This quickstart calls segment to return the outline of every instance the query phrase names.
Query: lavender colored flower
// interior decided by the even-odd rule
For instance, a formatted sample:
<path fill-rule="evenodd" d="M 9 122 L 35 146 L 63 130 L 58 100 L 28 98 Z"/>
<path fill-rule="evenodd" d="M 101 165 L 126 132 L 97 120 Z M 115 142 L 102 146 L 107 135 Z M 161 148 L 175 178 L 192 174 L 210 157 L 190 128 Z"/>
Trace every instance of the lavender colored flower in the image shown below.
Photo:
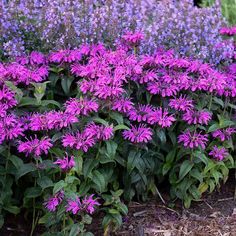
<path fill-rule="evenodd" d="M 169 127 L 171 126 L 176 119 L 174 118 L 173 114 L 169 114 L 167 109 L 157 108 L 155 110 L 151 112 L 148 116 L 147 122 L 150 124 L 157 124 L 161 126 L 162 128 Z"/>
<path fill-rule="evenodd" d="M 209 154 L 209 155 L 218 160 L 221 161 L 229 155 L 230 154 L 226 151 L 228 150 L 223 147 L 218 147 L 215 145 L 212 149 L 210 153 Z"/>
<path fill-rule="evenodd" d="M 186 111 L 192 109 L 194 107 L 193 104 L 193 100 L 189 99 L 186 98 L 186 96 L 182 96 L 182 95 L 178 98 L 170 99 L 169 106 L 174 109 L 178 111 Z"/>
<path fill-rule="evenodd" d="M 93 214 L 95 210 L 95 206 L 99 206 L 100 205 L 98 201 L 96 200 L 98 199 L 93 199 L 94 194 L 91 194 L 93 195 L 87 196 L 82 200 L 83 208 L 85 208 L 85 211 L 90 214 Z"/>
<path fill-rule="evenodd" d="M 82 210 L 82 205 L 81 201 L 79 197 L 75 197 L 77 198 L 74 200 L 68 200 L 67 204 L 66 209 L 67 212 L 71 212 L 75 215 L 80 211 Z"/>
<path fill-rule="evenodd" d="M 211 119 L 212 115 L 210 112 L 202 110 L 202 111 L 191 110 L 187 110 L 183 115 L 183 120 L 187 122 L 189 124 L 199 124 L 203 125 L 203 124 L 207 125 Z"/>
<path fill-rule="evenodd" d="M 54 162 L 54 164 L 58 165 L 62 171 L 67 171 L 71 169 L 75 166 L 75 163 L 74 156 L 70 156 L 69 158 L 68 153 L 64 158 L 60 159 L 62 158 L 58 158 L 57 161 Z"/>
<path fill-rule="evenodd" d="M 131 100 L 126 98 L 122 98 L 118 100 L 116 100 L 113 102 L 113 106 L 112 109 L 123 113 L 127 113 L 131 110 L 134 109 L 134 105 L 132 101 L 131 103 Z"/>
<path fill-rule="evenodd" d="M 51 139 L 47 137 L 42 137 L 44 138 L 39 139 L 35 136 L 33 139 L 32 137 L 26 141 L 22 142 L 23 141 L 19 141 L 18 150 L 20 152 L 22 152 L 26 154 L 27 156 L 32 155 L 36 157 L 38 157 L 42 155 L 43 154 L 48 154 L 48 150 L 53 146 L 52 141 Z"/>
<path fill-rule="evenodd" d="M 130 120 L 139 122 L 146 121 L 147 121 L 148 118 L 150 113 L 153 112 L 153 107 L 149 105 L 142 105 L 140 104 L 136 107 L 138 108 L 131 109 L 127 114 Z"/>
<path fill-rule="evenodd" d="M 151 129 L 142 124 L 137 127 L 135 126 L 131 126 L 131 128 L 132 129 L 123 131 L 123 137 L 128 140 L 129 140 L 134 143 L 146 143 L 152 139 L 152 137 L 153 133 L 152 133 Z"/>
<path fill-rule="evenodd" d="M 65 108 L 66 108 L 65 112 L 70 114 L 77 115 L 87 115 L 92 112 L 97 112 L 99 107 L 98 103 L 96 101 L 83 98 L 79 99 L 73 98 L 71 99 L 65 103 Z"/>
<path fill-rule="evenodd" d="M 234 128 L 229 127 L 229 128 L 218 130 L 217 130 L 213 132 L 212 131 L 212 136 L 215 138 L 219 138 L 223 143 L 223 141 L 231 139 L 232 135 L 236 133 L 236 129 Z"/>
<path fill-rule="evenodd" d="M 203 149 L 207 148 L 206 147 L 206 144 L 208 140 L 208 135 L 206 134 L 197 133 L 196 131 L 192 132 L 189 130 L 186 131 L 182 133 L 182 134 L 178 136 L 178 141 L 179 143 L 183 143 L 184 147 L 188 147 L 192 149 L 194 148 L 201 147 Z"/>
<path fill-rule="evenodd" d="M 64 192 L 62 191 L 60 191 L 57 193 L 52 197 L 47 200 L 44 204 L 44 205 L 47 210 L 51 212 L 55 212 L 58 206 L 63 200 L 64 196 Z"/>

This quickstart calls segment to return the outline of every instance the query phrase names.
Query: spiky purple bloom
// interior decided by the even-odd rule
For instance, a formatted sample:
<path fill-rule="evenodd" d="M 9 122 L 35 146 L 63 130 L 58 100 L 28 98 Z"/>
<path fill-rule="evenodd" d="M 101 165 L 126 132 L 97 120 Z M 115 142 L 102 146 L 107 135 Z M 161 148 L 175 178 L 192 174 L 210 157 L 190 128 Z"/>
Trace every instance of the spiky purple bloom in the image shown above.
<path fill-rule="evenodd" d="M 2 89 L 0 89 L 0 104 L 4 106 L 6 110 L 11 108 L 17 105 L 17 100 L 15 98 L 15 92 L 12 91 L 5 86 L 4 85 Z"/>
<path fill-rule="evenodd" d="M 123 131 L 123 137 L 128 140 L 129 140 L 134 143 L 146 143 L 152 139 L 152 136 L 153 134 L 151 129 L 142 124 L 137 127 L 138 126 L 132 126 L 131 124 L 131 128 L 132 129 Z"/>
<path fill-rule="evenodd" d="M 201 132 L 197 133 L 196 131 L 192 132 L 189 130 L 186 131 L 182 133 L 182 134 L 178 136 L 178 143 L 183 143 L 184 147 L 188 147 L 192 149 L 195 148 L 199 147 L 199 146 L 203 149 L 207 148 L 206 147 L 206 144 L 208 140 L 208 135 L 206 134 L 201 134 Z"/>
<path fill-rule="evenodd" d="M 186 111 L 192 109 L 194 107 L 193 104 L 193 100 L 185 98 L 187 97 L 182 95 L 178 98 L 170 99 L 169 106 L 174 109 L 178 111 Z"/>
<path fill-rule="evenodd" d="M 10 115 L 5 115 L 5 116 L 0 118 L 0 144 L 5 140 L 12 140 L 20 136 L 21 136 L 25 135 L 23 133 L 25 129 L 24 128 L 24 124 L 17 116 L 13 114 L 8 114 Z"/>
<path fill-rule="evenodd" d="M 182 119 L 188 123 L 189 125 L 192 124 L 196 124 L 207 125 L 211 119 L 212 115 L 213 114 L 207 111 L 202 110 L 202 111 L 191 110 L 187 110 L 183 115 Z"/>
<path fill-rule="evenodd" d="M 146 121 L 147 121 L 148 118 L 150 113 L 153 112 L 153 107 L 149 105 L 143 105 L 139 104 L 136 108 L 132 109 L 131 110 L 127 112 L 127 114 L 130 120 L 139 122 Z"/>
<path fill-rule="evenodd" d="M 209 155 L 218 160 L 221 161 L 229 155 L 230 154 L 226 151 L 228 150 L 223 147 L 218 147 L 215 145 L 212 149 L 210 153 L 209 154 Z"/>
<path fill-rule="evenodd" d="M 126 44 L 131 47 L 138 46 L 144 38 L 144 34 L 141 32 L 128 32 L 122 36 L 122 38 L 125 44 Z"/>
<path fill-rule="evenodd" d="M 220 34 L 225 35 L 232 36 L 236 35 L 236 26 L 232 26 L 234 27 L 224 27 L 220 29 Z"/>
<path fill-rule="evenodd" d="M 99 206 L 100 205 L 98 201 L 96 200 L 98 199 L 93 199 L 94 194 L 93 194 L 89 196 L 86 196 L 82 201 L 83 207 L 87 213 L 92 214 L 93 214 L 95 210 L 95 206 Z"/>
<path fill-rule="evenodd" d="M 72 63 L 70 62 L 80 61 L 82 58 L 82 53 L 77 49 L 73 50 L 62 50 L 55 52 L 51 53 L 49 57 L 49 61 L 51 62 L 61 64 L 59 63 L 67 62 Z"/>
<path fill-rule="evenodd" d="M 85 152 L 87 152 L 88 151 L 90 147 L 94 146 L 96 142 L 96 139 L 88 134 L 84 132 L 82 133 L 78 132 L 74 134 L 67 134 L 63 136 L 62 141 L 64 147 L 70 146 L 68 147 L 74 148 L 78 150 L 82 150 Z"/>
<path fill-rule="evenodd" d="M 53 146 L 52 141 L 50 138 L 46 137 L 46 136 L 40 139 L 39 140 L 36 136 L 33 138 L 31 137 L 30 139 L 24 142 L 20 141 L 19 140 L 18 151 L 21 152 L 22 152 L 26 154 L 27 156 L 32 155 L 36 157 L 38 157 L 42 155 L 43 154 L 48 154 L 48 150 Z"/>
<path fill-rule="evenodd" d="M 87 99 L 85 98 L 76 99 L 78 98 L 73 98 L 71 99 L 65 103 L 65 108 L 66 108 L 65 112 L 70 114 L 77 115 L 87 115 L 92 112 L 97 112 L 99 107 L 98 103 L 96 101 Z"/>
<path fill-rule="evenodd" d="M 54 164 L 58 165 L 61 170 L 63 171 L 67 171 L 71 169 L 75 166 L 75 163 L 74 156 L 70 156 L 70 158 L 67 153 L 66 156 L 62 158 L 58 158 L 57 161 L 54 162 Z"/>
<path fill-rule="evenodd" d="M 231 139 L 232 135 L 236 133 L 236 129 L 234 128 L 229 127 L 229 128 L 218 130 L 217 130 L 213 132 L 212 131 L 212 136 L 215 138 L 219 138 L 223 143 L 223 141 Z"/>
<path fill-rule="evenodd" d="M 157 108 L 148 115 L 147 123 L 148 122 L 150 124 L 157 124 L 163 128 L 168 127 L 170 127 L 176 119 L 174 118 L 173 114 L 169 114 L 167 109 Z"/>
<path fill-rule="evenodd" d="M 134 109 L 134 105 L 132 101 L 131 103 L 131 100 L 127 98 L 120 98 L 122 99 L 118 99 L 113 102 L 113 104 L 112 109 L 123 113 L 126 113 L 133 109 Z"/>
<path fill-rule="evenodd" d="M 54 196 L 50 198 L 43 204 L 47 210 L 51 212 L 55 212 L 57 208 L 58 205 L 62 202 L 64 197 L 64 193 L 63 191 L 59 191 L 59 192 L 54 195 Z"/>
<path fill-rule="evenodd" d="M 75 197 L 77 198 L 74 200 L 70 199 L 72 200 L 68 200 L 66 208 L 67 213 L 68 212 L 72 212 L 75 216 L 81 209 L 82 211 L 82 205 L 81 201 L 79 197 Z"/>

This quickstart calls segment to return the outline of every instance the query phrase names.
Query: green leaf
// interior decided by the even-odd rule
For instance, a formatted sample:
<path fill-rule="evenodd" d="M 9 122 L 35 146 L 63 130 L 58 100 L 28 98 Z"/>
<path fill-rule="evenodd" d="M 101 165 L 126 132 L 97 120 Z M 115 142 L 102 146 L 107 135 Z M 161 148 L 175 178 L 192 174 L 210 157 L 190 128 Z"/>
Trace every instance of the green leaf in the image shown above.
<path fill-rule="evenodd" d="M 83 170 L 83 174 L 85 178 L 88 178 L 93 169 L 99 164 L 99 161 L 95 159 L 91 158 L 92 159 L 86 159 L 85 163 L 84 161 Z"/>
<path fill-rule="evenodd" d="M 27 97 L 23 97 L 18 105 L 18 107 L 28 106 L 32 105 L 30 106 L 39 106 L 39 105 L 36 99 L 34 98 Z"/>
<path fill-rule="evenodd" d="M 3 209 L 11 213 L 16 215 L 16 214 L 20 213 L 20 208 L 16 207 L 18 206 L 13 206 L 11 205 L 9 206 L 3 206 Z"/>
<path fill-rule="evenodd" d="M 210 126 L 208 130 L 208 133 L 210 133 L 219 129 L 221 127 L 217 124 L 214 124 Z"/>
<path fill-rule="evenodd" d="M 9 159 L 16 168 L 17 169 L 18 169 L 25 164 L 23 163 L 25 162 L 21 161 L 23 160 L 18 157 L 14 155 L 13 155 L 9 157 Z"/>
<path fill-rule="evenodd" d="M 62 108 L 61 107 L 60 103 L 54 100 L 42 100 L 41 102 L 41 106 L 44 106 L 45 107 L 49 105 L 54 105 L 58 107 L 58 108 Z"/>
<path fill-rule="evenodd" d="M 67 184 L 67 183 L 64 182 L 64 180 L 60 180 L 59 182 L 55 183 L 53 190 L 53 194 L 55 194 L 61 190 L 68 185 Z"/>
<path fill-rule="evenodd" d="M 134 168 L 138 166 L 138 162 L 140 161 L 141 154 L 140 152 L 132 151 L 134 150 L 130 151 L 128 158 L 127 165 L 127 167 L 128 173 L 132 173 L 131 172 Z"/>
<path fill-rule="evenodd" d="M 45 176 L 42 177 L 37 179 L 37 183 L 42 189 L 43 190 L 49 187 L 52 187 L 53 186 L 53 182 L 49 177 Z"/>
<path fill-rule="evenodd" d="M 123 118 L 124 117 L 120 114 L 116 112 L 111 112 L 110 115 L 111 118 L 115 120 L 118 124 L 118 125 L 122 125 L 124 123 Z"/>
<path fill-rule="evenodd" d="M 214 97 L 213 100 L 215 103 L 219 105 L 223 108 L 224 108 L 224 101 L 223 100 L 216 97 Z"/>
<path fill-rule="evenodd" d="M 176 154 L 176 148 L 172 150 L 171 150 L 166 157 L 166 162 L 171 163 L 174 161 Z"/>
<path fill-rule="evenodd" d="M 204 182 L 200 184 L 198 188 L 198 190 L 199 190 L 201 194 L 207 191 L 208 187 L 208 184 Z"/>
<path fill-rule="evenodd" d="M 70 236 L 78 236 L 81 231 L 80 229 L 80 225 L 77 223 L 78 224 L 74 224 L 71 229 L 69 235 Z"/>
<path fill-rule="evenodd" d="M 41 187 L 29 187 L 31 188 L 27 188 L 24 194 L 25 198 L 35 198 L 41 195 L 42 191 Z"/>
<path fill-rule="evenodd" d="M 100 193 L 104 192 L 106 190 L 106 186 L 107 184 L 105 179 L 103 175 L 97 170 L 96 170 L 93 172 L 92 181 L 95 183 L 96 187 Z"/>
<path fill-rule="evenodd" d="M 16 177 L 17 180 L 21 177 L 31 172 L 36 171 L 36 168 L 34 164 L 32 163 L 26 163 L 28 164 L 21 165 L 19 169 L 17 170 Z"/>
<path fill-rule="evenodd" d="M 65 94 L 68 95 L 70 94 L 70 91 L 71 85 L 74 79 L 73 77 L 64 77 L 63 79 L 62 77 L 61 84 L 61 85 Z"/>
<path fill-rule="evenodd" d="M 191 170 L 190 175 L 196 179 L 200 181 L 200 184 L 203 180 L 203 176 L 201 172 L 200 173 L 199 169 L 195 168 Z"/>
<path fill-rule="evenodd" d="M 96 117 L 92 119 L 94 121 L 98 123 L 102 124 L 106 126 L 110 125 L 109 124 L 106 120 Z"/>
<path fill-rule="evenodd" d="M 130 128 L 125 125 L 121 124 L 116 126 L 115 126 L 113 130 L 115 131 L 113 132 L 120 130 L 130 130 Z"/>
<path fill-rule="evenodd" d="M 181 165 L 180 168 L 179 177 L 179 181 L 183 179 L 190 171 L 194 165 L 194 163 L 189 160 L 185 160 Z"/>

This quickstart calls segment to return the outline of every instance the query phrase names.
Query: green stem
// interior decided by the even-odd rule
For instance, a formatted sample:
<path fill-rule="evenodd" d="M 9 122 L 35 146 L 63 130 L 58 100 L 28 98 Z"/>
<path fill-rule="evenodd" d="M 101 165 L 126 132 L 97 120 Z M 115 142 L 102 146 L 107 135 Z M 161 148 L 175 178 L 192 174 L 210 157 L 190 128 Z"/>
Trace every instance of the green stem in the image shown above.
<path fill-rule="evenodd" d="M 35 216 L 36 212 L 35 203 L 35 198 L 33 198 L 33 211 L 32 224 L 31 229 L 30 236 L 33 236 L 36 224 Z M 36 177 L 35 179 L 34 186 L 36 186 Z"/>
<path fill-rule="evenodd" d="M 208 108 L 210 112 L 211 109 L 213 97 L 212 93 L 210 96 L 210 100 Z"/>
<path fill-rule="evenodd" d="M 10 155 L 11 155 L 10 150 L 10 142 L 8 145 L 7 154 L 5 168 L 5 172 L 6 170 L 4 178 L 6 180 L 3 182 L 6 182 L 8 168 Z"/>
<path fill-rule="evenodd" d="M 66 226 L 66 215 L 64 213 L 63 220 L 63 229 L 62 230 L 64 235 L 66 235 L 66 228 L 65 230 Z"/>

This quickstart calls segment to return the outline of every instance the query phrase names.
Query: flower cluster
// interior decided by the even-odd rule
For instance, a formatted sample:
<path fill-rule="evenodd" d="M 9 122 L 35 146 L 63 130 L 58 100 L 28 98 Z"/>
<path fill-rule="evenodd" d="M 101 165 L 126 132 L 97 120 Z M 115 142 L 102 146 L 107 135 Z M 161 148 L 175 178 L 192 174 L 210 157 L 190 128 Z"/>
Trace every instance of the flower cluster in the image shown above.
<path fill-rule="evenodd" d="M 100 204 L 97 199 L 94 199 L 94 194 L 90 195 L 91 196 L 86 196 L 82 199 L 78 197 L 77 197 L 74 199 L 65 199 L 65 196 L 63 191 L 59 191 L 59 192 L 54 195 L 54 196 L 49 198 L 44 204 L 45 208 L 49 211 L 51 212 L 55 212 L 60 204 L 62 204 L 63 200 L 66 201 L 66 205 L 65 208 L 67 212 L 71 212 L 72 214 L 76 215 L 80 212 L 86 212 L 90 214 L 93 214 L 97 205 L 98 207 Z"/>
<path fill-rule="evenodd" d="M 228 28 L 229 27 L 224 27 L 220 29 L 220 33 L 223 35 L 233 36 L 236 35 L 236 26 L 235 26 Z"/>

